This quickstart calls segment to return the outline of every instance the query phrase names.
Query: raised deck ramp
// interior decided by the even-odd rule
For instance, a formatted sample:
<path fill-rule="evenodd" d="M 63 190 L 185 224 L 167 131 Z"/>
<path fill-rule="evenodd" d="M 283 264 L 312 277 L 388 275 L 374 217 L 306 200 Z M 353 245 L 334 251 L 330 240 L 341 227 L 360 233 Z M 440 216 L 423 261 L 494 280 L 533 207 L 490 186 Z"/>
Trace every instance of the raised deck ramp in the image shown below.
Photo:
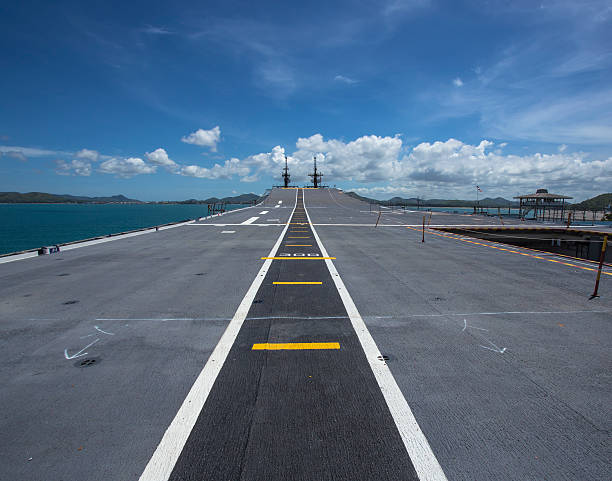
<path fill-rule="evenodd" d="M 0 265 L 1 364 L 0 479 L 229 479 L 609 479 L 611 407 L 612 271 L 605 269 L 598 299 L 588 302 L 596 266 L 587 261 L 539 255 L 517 247 L 506 250 L 488 242 L 426 231 L 426 243 L 421 243 L 422 212 L 383 213 L 376 229 L 377 212 L 334 189 L 275 189 L 262 205 L 168 230 Z M 441 214 L 432 216 L 431 225 L 488 225 L 496 219 Z"/>

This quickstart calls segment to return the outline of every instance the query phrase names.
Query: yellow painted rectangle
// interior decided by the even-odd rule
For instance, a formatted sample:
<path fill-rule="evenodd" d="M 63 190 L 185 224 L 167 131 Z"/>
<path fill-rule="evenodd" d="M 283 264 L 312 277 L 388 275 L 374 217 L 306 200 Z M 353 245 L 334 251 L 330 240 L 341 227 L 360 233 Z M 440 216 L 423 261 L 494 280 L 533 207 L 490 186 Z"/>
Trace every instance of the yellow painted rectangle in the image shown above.
<path fill-rule="evenodd" d="M 261 343 L 253 344 L 252 350 L 309 350 L 332 349 L 340 349 L 340 344 L 337 342 L 314 342 L 312 343 Z"/>
<path fill-rule="evenodd" d="M 261 257 L 261 260 L 323 260 L 328 259 L 332 260 L 337 258 L 333 257 L 309 257 L 283 256 L 281 257 Z"/>
<path fill-rule="evenodd" d="M 303 282 L 280 282 L 282 281 L 276 282 L 276 281 L 272 283 L 275 285 L 322 285 L 322 281 L 310 282 L 305 281 Z"/>

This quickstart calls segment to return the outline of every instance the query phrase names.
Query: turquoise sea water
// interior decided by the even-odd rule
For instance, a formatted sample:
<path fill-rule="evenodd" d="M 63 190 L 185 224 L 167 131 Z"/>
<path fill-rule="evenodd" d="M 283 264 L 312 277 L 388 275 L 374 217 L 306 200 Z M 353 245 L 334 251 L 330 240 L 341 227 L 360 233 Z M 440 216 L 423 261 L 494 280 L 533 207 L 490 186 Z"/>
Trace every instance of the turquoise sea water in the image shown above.
<path fill-rule="evenodd" d="M 85 204 L 81 205 L 69 204 L 0 204 L 0 254 L 35 248 L 78 240 L 189 219 L 208 215 L 207 205 L 155 204 Z M 245 206 L 239 205 L 226 205 L 228 211 Z"/>

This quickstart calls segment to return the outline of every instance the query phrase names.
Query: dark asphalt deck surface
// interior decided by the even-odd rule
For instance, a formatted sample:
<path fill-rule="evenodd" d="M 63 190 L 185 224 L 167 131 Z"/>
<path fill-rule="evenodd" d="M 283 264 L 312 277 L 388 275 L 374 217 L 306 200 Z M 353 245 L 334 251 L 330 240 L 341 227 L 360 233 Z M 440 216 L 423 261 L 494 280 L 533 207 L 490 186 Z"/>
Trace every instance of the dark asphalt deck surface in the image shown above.
<path fill-rule="evenodd" d="M 403 227 L 372 228 L 378 214 L 369 213 L 369 206 L 332 189 L 304 190 L 309 215 L 381 351 L 390 356 L 389 366 L 448 479 L 611 479 L 612 276 L 602 275 L 599 299 L 588 301 L 595 278 L 592 263 L 549 256 L 558 263 L 532 257 L 533 252 L 517 248 L 523 255 L 428 233 L 423 245 L 420 231 Z M 0 480 L 138 479 L 245 294 L 292 211 L 296 190 L 274 190 L 265 204 L 192 225 L 0 265 L 0 407 Z M 274 260 L 250 313 L 247 318 L 170 479 L 411 479 L 411 466 L 367 363 L 322 261 Z M 340 351 L 251 351 L 253 342 L 338 341 Z M 485 224 L 496 219 L 443 214 L 437 224 Z M 421 223 L 422 213 L 383 214 L 384 225 Z M 268 282 L 302 276 L 325 282 L 320 286 L 275 286 Z M 82 358 L 66 359 L 93 342 Z M 89 367 L 74 366 L 89 357 L 98 361 Z M 304 246 L 280 248 L 290 254 Z M 255 216 L 252 224 L 240 225 Z"/>
<path fill-rule="evenodd" d="M 380 477 L 397 480 L 413 480 L 417 478 L 393 420 L 356 336 L 330 274 L 320 253 L 305 215 L 301 189 L 296 209 L 277 256 L 286 256 L 286 260 L 276 260 L 267 274 L 224 366 L 172 473 L 171 480 L 324 480 L 370 480 Z M 259 343 L 314 343 L 338 342 L 341 349 L 262 351 L 252 351 L 252 345 Z M 274 285 L 274 282 L 322 282 L 322 285 Z M 302 259 L 310 254 L 315 259 Z"/>

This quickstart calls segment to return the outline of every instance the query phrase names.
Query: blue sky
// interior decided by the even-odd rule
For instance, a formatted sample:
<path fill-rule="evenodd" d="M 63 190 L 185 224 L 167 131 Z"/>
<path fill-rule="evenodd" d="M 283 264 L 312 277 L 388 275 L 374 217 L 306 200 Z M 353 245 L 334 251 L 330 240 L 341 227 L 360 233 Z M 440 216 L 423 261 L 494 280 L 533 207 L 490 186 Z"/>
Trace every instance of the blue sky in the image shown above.
<path fill-rule="evenodd" d="M 610 1 L 453 1 L 415 0 L 311 2 L 38 2 L 26 0 L 3 5 L 0 17 L 0 191 L 39 191 L 85 195 L 123 194 L 144 200 L 200 198 L 263 190 L 280 181 L 280 170 L 287 154 L 295 182 L 304 183 L 315 154 L 328 183 L 375 197 L 474 198 L 477 183 L 487 196 L 510 196 L 544 187 L 581 199 L 612 190 L 612 9 Z"/>

